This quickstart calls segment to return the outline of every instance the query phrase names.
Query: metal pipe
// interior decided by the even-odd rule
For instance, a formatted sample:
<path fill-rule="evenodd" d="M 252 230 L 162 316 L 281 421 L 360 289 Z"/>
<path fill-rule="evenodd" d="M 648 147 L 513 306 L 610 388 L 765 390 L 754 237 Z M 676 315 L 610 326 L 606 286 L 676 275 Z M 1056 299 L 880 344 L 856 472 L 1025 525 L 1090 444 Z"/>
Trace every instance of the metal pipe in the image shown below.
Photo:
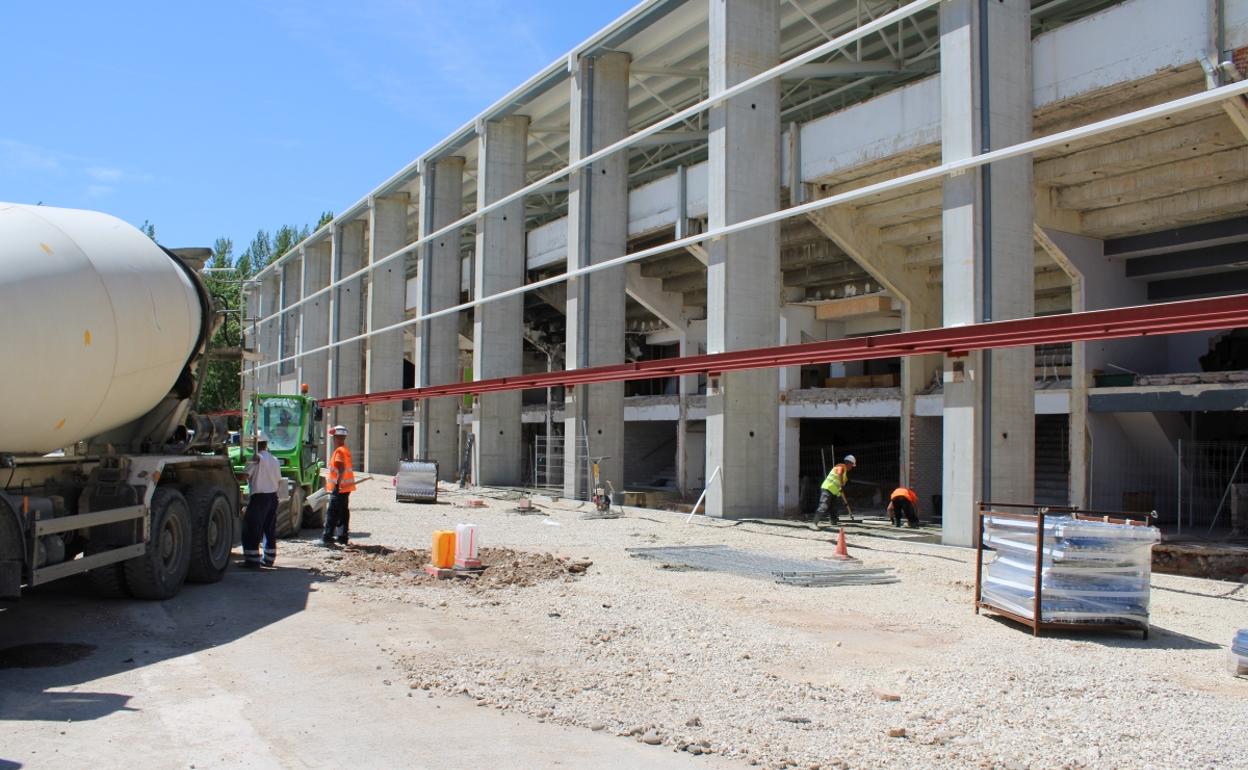
<path fill-rule="evenodd" d="M 1213 104 L 1248 92 L 1248 79 L 1039 138 L 1022 142 L 984 154 L 961 159 L 824 198 L 733 223 L 576 269 L 414 318 L 339 341 L 336 345 L 348 344 L 382 333 L 405 327 L 429 318 L 450 314 L 561 282 L 573 277 L 616 267 L 652 256 L 679 250 L 699 243 L 815 211 L 970 170 L 992 162 L 1027 155 L 1090 137 Z M 303 353 L 309 355 L 334 346 L 328 345 Z M 258 370 L 277 365 L 280 360 L 261 365 Z"/>
<path fill-rule="evenodd" d="M 981 322 L 991 322 L 993 318 L 992 266 L 993 250 L 991 164 L 985 164 L 980 170 L 981 194 L 981 259 L 982 291 Z M 981 371 L 980 386 L 982 390 L 981 427 L 981 480 L 982 500 L 992 500 L 992 446 L 994 434 L 992 424 L 992 350 L 984 350 L 981 355 Z M 991 152 L 990 90 L 988 23 L 988 0 L 979 0 L 977 27 L 979 62 L 980 154 Z"/>

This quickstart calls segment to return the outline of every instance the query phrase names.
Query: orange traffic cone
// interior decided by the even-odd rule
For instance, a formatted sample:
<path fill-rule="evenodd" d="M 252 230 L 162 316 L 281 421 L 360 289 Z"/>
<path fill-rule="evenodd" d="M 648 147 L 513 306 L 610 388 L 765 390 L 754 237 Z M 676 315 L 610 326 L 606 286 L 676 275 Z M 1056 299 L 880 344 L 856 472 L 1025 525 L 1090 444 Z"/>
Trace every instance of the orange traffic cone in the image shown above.
<path fill-rule="evenodd" d="M 845 535 L 845 531 L 842 526 L 839 530 L 836 548 L 835 552 L 831 558 L 839 560 L 852 560 L 847 551 Z"/>

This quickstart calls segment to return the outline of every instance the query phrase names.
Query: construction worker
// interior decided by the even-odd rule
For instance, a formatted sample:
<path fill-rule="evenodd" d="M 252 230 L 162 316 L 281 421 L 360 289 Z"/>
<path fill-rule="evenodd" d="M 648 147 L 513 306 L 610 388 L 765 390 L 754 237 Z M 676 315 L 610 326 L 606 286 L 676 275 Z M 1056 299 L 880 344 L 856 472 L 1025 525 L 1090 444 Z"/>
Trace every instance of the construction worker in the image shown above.
<path fill-rule="evenodd" d="M 856 466 L 856 458 L 852 455 L 846 455 L 841 463 L 834 466 L 822 484 L 819 502 L 812 524 L 812 529 L 818 529 L 820 517 L 829 514 L 831 526 L 839 524 L 838 508 L 842 506 L 849 512 L 849 506 L 844 494 L 844 489 L 848 481 L 848 473 Z"/>
<path fill-rule="evenodd" d="M 891 493 L 887 510 L 891 524 L 897 527 L 902 526 L 902 517 L 904 516 L 909 528 L 919 528 L 918 507 L 918 496 L 913 490 L 903 487 L 899 487 Z"/>
<path fill-rule="evenodd" d="M 260 433 L 256 439 L 256 450 L 247 466 L 249 497 L 243 525 L 242 537 L 244 557 L 243 566 L 248 568 L 273 567 L 276 559 L 276 517 L 278 505 L 278 490 L 283 482 L 278 461 L 269 451 L 267 435 Z M 260 548 L 262 537 L 264 544 L 264 556 L 261 560 Z"/>
<path fill-rule="evenodd" d="M 337 425 L 330 429 L 333 445 L 333 450 L 327 471 L 326 490 L 329 494 L 328 511 L 322 537 L 322 545 L 333 545 L 336 536 L 338 544 L 345 545 L 349 544 L 349 497 L 356 487 L 353 472 L 351 454 L 346 445 L 347 428 L 341 425 Z"/>
<path fill-rule="evenodd" d="M 279 413 L 279 423 L 276 427 L 272 429 L 272 437 L 274 442 L 274 446 L 280 451 L 288 450 L 294 446 L 297 440 L 296 428 L 292 423 L 291 413 L 283 408 Z"/>

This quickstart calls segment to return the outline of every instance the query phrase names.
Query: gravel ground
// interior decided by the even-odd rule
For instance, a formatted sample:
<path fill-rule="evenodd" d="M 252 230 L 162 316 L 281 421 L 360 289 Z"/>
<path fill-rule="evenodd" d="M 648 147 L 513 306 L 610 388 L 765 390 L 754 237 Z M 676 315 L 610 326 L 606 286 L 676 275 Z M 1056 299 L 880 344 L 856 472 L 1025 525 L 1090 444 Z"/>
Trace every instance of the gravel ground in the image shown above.
<path fill-rule="evenodd" d="M 805 588 L 717 573 L 663 569 L 656 562 L 628 557 L 626 547 L 717 543 L 797 558 L 817 558 L 831 551 L 830 535 L 745 525 L 634 508 L 620 519 L 584 520 L 573 502 L 544 503 L 544 515 L 519 515 L 502 493 L 445 489 L 439 506 L 396 504 L 388 484 L 362 484 L 352 504 L 356 544 L 398 550 L 328 551 L 298 540 L 287 546 L 328 574 L 359 603 L 399 601 L 435 611 L 437 642 L 394 639 L 390 651 L 413 689 L 525 714 L 539 720 L 605 731 L 664 750 L 715 754 L 762 767 L 1204 768 L 1248 766 L 1248 680 L 1227 673 L 1227 650 L 1235 628 L 1248 624 L 1248 586 L 1163 575 L 1153 576 L 1151 638 L 1131 634 L 1031 636 L 1029 631 L 972 612 L 974 565 L 969 551 L 875 538 L 850 539 L 850 552 L 868 566 L 895 567 L 899 584 Z M 430 533 L 459 522 L 478 523 L 485 545 L 516 550 L 498 563 L 517 574 L 540 573 L 541 578 L 498 581 L 490 586 L 427 579 L 413 572 L 422 556 L 401 549 L 428 549 Z M 469 497 L 486 500 L 487 508 L 466 508 Z M 382 557 L 402 565 L 375 567 Z"/>

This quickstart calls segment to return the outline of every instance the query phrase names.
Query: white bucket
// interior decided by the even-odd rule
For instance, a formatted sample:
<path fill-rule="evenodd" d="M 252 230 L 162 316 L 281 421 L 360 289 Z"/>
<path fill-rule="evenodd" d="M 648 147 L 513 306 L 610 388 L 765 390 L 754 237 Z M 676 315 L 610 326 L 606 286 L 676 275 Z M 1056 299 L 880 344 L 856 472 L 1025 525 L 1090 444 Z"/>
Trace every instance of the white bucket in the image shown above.
<path fill-rule="evenodd" d="M 479 539 L 478 526 L 470 523 L 460 523 L 456 525 L 455 558 L 456 565 L 467 566 L 476 566 L 479 561 Z"/>

